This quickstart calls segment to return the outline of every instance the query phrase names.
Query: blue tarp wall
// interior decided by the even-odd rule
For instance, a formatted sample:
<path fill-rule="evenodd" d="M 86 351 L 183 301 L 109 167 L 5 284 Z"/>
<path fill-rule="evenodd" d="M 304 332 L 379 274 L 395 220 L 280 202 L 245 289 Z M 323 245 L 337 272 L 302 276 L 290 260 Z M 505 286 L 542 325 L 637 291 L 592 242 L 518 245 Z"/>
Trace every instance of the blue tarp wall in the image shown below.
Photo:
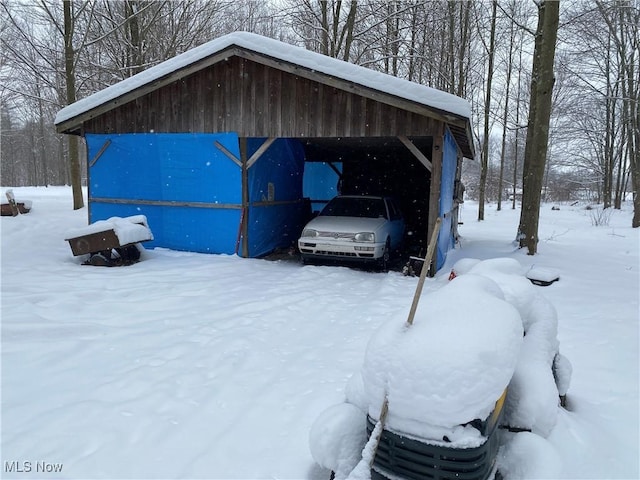
<path fill-rule="evenodd" d="M 154 237 L 153 241 L 145 243 L 145 247 L 158 247 L 207 253 L 235 254 L 242 212 L 242 168 L 215 146 L 216 141 L 237 158 L 240 157 L 238 136 L 234 133 L 210 134 L 151 134 L 86 134 L 88 151 L 90 223 L 114 216 L 146 215 Z M 304 152 L 296 140 L 277 139 L 248 171 L 249 187 L 249 198 L 252 203 L 271 200 L 283 203 L 274 205 L 250 206 L 248 212 L 249 230 L 248 234 L 249 256 L 257 256 L 267 253 L 280 246 L 286 246 L 297 236 L 303 208 L 302 183 Z M 263 139 L 248 139 L 248 157 L 263 143 Z M 269 198 L 270 183 L 273 198 Z"/>
<path fill-rule="evenodd" d="M 443 219 L 438 238 L 437 251 L 437 262 L 436 266 L 439 270 L 445 262 L 447 253 L 454 245 L 455 240 L 453 235 L 452 224 L 452 212 L 454 193 L 454 187 L 457 164 L 457 145 L 450 131 L 447 129 L 444 137 L 440 193 L 439 216 Z"/>
<path fill-rule="evenodd" d="M 312 200 L 311 207 L 312 211 L 320 211 L 326 204 L 330 200 L 334 197 L 339 194 L 338 188 L 339 174 L 338 172 L 342 172 L 342 163 L 338 162 L 332 163 L 333 167 L 325 162 L 309 162 L 305 164 L 303 184 L 303 196 Z"/>
<path fill-rule="evenodd" d="M 242 168 L 215 145 L 220 144 L 236 158 L 240 158 L 239 139 L 236 133 L 204 134 L 87 134 L 89 182 L 89 223 L 115 216 L 122 217 L 145 214 L 154 235 L 154 241 L 144 243 L 147 248 L 159 247 L 197 252 L 235 254 L 242 213 Z M 263 256 L 277 248 L 293 246 L 312 209 L 320 210 L 325 202 L 307 203 L 303 199 L 328 200 L 338 193 L 338 175 L 329 164 L 321 162 L 305 163 L 304 148 L 296 139 L 277 139 L 248 170 L 249 207 L 247 212 L 248 230 L 248 256 L 253 257 Z M 451 209 L 453 205 L 454 183 L 457 164 L 457 147 L 452 135 L 447 131 L 444 138 L 441 190 L 439 213 L 444 217 L 438 241 L 437 268 L 443 266 L 448 250 L 454 246 Z M 247 142 L 248 158 L 262 145 L 265 139 L 251 137 Z M 333 164 L 341 172 L 342 164 Z"/>
<path fill-rule="evenodd" d="M 308 204 L 303 201 L 302 185 L 304 168 L 304 149 L 298 140 L 278 138 L 249 170 L 249 190 L 250 206 L 248 214 L 249 226 L 249 257 L 258 257 L 269 253 L 276 248 L 294 246 L 308 216 Z M 251 157 L 266 139 L 249 138 L 247 142 L 247 156 Z"/>

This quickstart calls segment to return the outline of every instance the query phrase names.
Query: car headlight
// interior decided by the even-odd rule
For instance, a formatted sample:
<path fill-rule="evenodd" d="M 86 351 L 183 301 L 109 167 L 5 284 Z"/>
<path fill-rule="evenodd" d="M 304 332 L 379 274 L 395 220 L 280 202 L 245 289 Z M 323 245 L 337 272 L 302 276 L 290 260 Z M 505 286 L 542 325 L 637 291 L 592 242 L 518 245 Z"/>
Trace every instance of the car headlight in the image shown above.
<path fill-rule="evenodd" d="M 301 236 L 304 237 L 317 237 L 318 235 L 318 231 L 313 229 L 309 229 L 305 228 L 303 231 Z"/>
<path fill-rule="evenodd" d="M 375 234 L 371 232 L 359 232 L 361 233 L 356 233 L 354 237 L 354 240 L 358 242 L 375 242 Z"/>

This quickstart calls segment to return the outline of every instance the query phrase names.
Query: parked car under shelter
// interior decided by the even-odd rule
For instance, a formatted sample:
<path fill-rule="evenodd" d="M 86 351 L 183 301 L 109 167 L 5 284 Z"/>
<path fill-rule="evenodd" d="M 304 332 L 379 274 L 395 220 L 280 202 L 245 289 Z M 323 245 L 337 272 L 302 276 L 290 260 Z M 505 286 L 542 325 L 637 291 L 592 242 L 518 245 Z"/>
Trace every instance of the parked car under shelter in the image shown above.
<path fill-rule="evenodd" d="M 319 261 L 344 261 L 366 263 L 377 263 L 381 269 L 386 269 L 390 258 L 401 246 L 405 229 L 404 217 L 393 198 L 382 196 L 368 196 L 345 195 L 334 197 L 319 214 L 306 225 L 298 242 L 298 247 L 304 262 Z"/>

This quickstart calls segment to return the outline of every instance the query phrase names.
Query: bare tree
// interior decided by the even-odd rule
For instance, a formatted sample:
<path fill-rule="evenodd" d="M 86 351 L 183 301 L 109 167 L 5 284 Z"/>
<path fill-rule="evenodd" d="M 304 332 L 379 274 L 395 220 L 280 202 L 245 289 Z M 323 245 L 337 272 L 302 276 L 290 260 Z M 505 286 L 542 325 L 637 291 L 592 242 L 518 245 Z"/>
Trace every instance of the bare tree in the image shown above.
<path fill-rule="evenodd" d="M 491 102 L 492 85 L 494 70 L 495 48 L 495 40 L 497 9 L 497 0 L 493 0 L 492 5 L 489 38 L 489 42 L 487 48 L 487 71 L 486 94 L 484 106 L 484 130 L 482 142 L 481 165 L 479 195 L 478 220 L 484 220 L 485 194 L 486 183 L 489 161 L 489 140 L 490 124 Z"/>
<path fill-rule="evenodd" d="M 100 0 L 95 2 L 42 0 L 23 2 L 10 0 L 0 3 L 2 68 L 0 74 L 3 87 L 1 92 L 5 118 L 4 125 L 10 125 L 16 148 L 11 161 L 20 184 L 72 183 L 74 195 L 74 208 L 82 207 L 81 184 L 86 166 L 79 159 L 77 137 L 55 135 L 53 125 L 55 115 L 60 108 L 208 40 L 234 29 L 247 29 L 262 26 L 276 35 L 282 29 L 276 28 L 268 9 L 255 2 L 222 0 L 185 0 L 180 2 L 135 0 L 118 1 Z M 7 171 L 7 160 L 3 146 L 3 168 Z M 4 141 L 10 133 L 4 128 L 0 133 Z M 28 142 L 31 149 L 21 147 Z M 65 151 L 62 142 L 69 142 Z M 4 174 L 1 181 L 8 181 Z"/>
<path fill-rule="evenodd" d="M 638 193 L 640 189 L 640 32 L 640 4 L 636 1 L 630 0 L 615 2 L 612 6 L 597 0 L 598 9 L 609 29 L 619 65 L 622 101 L 622 123 L 626 140 L 626 151 L 630 164 L 632 181 L 634 192 L 634 213 L 632 221 L 632 228 L 640 228 L 640 197 Z"/>
<path fill-rule="evenodd" d="M 78 14 L 72 10 L 72 4 L 70 0 L 63 0 L 64 22 L 63 28 L 64 48 L 65 79 L 66 91 L 66 102 L 68 106 L 76 101 L 76 51 L 74 46 L 75 20 Z M 84 207 L 84 203 L 82 191 L 82 182 L 77 137 L 73 136 L 69 136 L 68 140 L 69 144 L 69 163 L 70 173 L 73 195 L 73 208 L 76 210 Z"/>
<path fill-rule="evenodd" d="M 530 59 L 534 36 L 527 36 L 535 2 L 501 0 L 485 3 L 472 0 L 295 0 L 260 2 L 249 0 L 160 0 L 32 1 L 6 0 L 0 4 L 2 127 L 3 180 L 39 184 L 71 182 L 66 142 L 67 138 L 53 134 L 52 122 L 56 112 L 74 98 L 66 87 L 74 84 L 75 98 L 81 98 L 222 34 L 237 30 L 253 31 L 465 97 L 471 101 L 475 140 L 483 144 L 481 162 L 486 171 L 467 185 L 467 193 L 479 197 L 481 183 L 486 198 L 502 203 L 503 184 L 509 184 L 515 208 L 519 193 L 523 136 L 533 134 L 520 119 L 528 115 L 525 83 L 539 83 L 539 75 L 530 75 Z M 638 54 L 639 0 L 588 1 L 566 0 L 562 3 L 564 23 L 558 49 L 558 67 L 541 185 L 573 195 L 579 192 L 619 208 L 631 183 L 635 193 L 639 186 Z M 565 173 L 578 188 L 563 187 L 559 179 Z M 493 126 L 502 124 L 502 139 L 492 138 Z M 65 7 L 72 21 L 65 34 Z M 5 152 L 11 145 L 11 164 L 8 168 Z M 75 77 L 66 77 L 66 66 Z M 500 164 L 488 160 L 500 157 Z"/>
<path fill-rule="evenodd" d="M 287 35 L 282 27 L 283 15 L 277 11 L 267 2 L 260 2 L 253 0 L 228 0 L 224 2 L 219 2 L 224 15 L 218 15 L 221 25 L 225 32 L 240 31 L 249 31 L 273 38 L 277 38 L 283 40 L 287 39 Z"/>
<path fill-rule="evenodd" d="M 192 0 L 176 2 L 170 1 L 127 0 L 115 2 L 106 0 L 96 4 L 95 13 L 98 20 L 92 23 L 90 34 L 90 47 L 87 52 L 87 57 L 96 59 L 91 64 L 101 66 L 96 73 L 103 85 L 94 85 L 94 89 L 134 75 L 152 66 L 222 34 L 235 29 L 248 29 L 243 15 L 253 15 L 256 9 L 246 8 L 246 3 L 234 2 Z M 258 23 L 258 18 L 252 18 L 251 27 Z M 227 8 L 233 10 L 223 15 Z"/>
<path fill-rule="evenodd" d="M 41 0 L 35 5 L 12 4 L 2 4 L 12 30 L 14 43 L 3 38 L 3 45 L 11 54 L 12 75 L 18 74 L 21 80 L 11 82 L 20 96 L 37 99 L 36 108 L 31 117 L 40 126 L 39 130 L 43 135 L 45 130 L 44 102 L 53 103 L 56 107 L 73 103 L 76 99 L 76 90 L 79 53 L 85 45 L 87 29 L 78 27 L 81 23 L 86 26 L 92 17 L 92 4 L 86 3 L 76 5 L 70 0 L 65 0 L 60 4 Z M 78 209 L 84 206 L 82 191 L 82 170 L 79 160 L 77 141 L 76 137 L 69 137 L 68 142 L 68 170 L 73 192 L 73 208 Z M 42 145 L 43 160 L 50 156 L 50 152 Z M 40 170 L 47 170 L 47 165 L 41 161 Z M 38 27 L 32 28 L 33 23 Z"/>
<path fill-rule="evenodd" d="M 517 237 L 521 248 L 527 246 L 529 256 L 537 253 L 539 214 L 543 179 L 546 161 L 554 79 L 554 62 L 559 19 L 559 1 L 553 0 L 545 0 L 540 2 L 538 9 L 538 25 L 536 33 L 532 75 L 529 116 L 523 173 L 523 200 Z"/>
<path fill-rule="evenodd" d="M 322 0 L 318 1 L 304 0 L 300 1 L 290 1 L 289 5 L 285 7 L 289 21 L 289 25 L 297 36 L 302 39 L 304 46 L 309 49 L 333 57 L 349 61 L 351 57 L 351 50 L 354 39 L 354 34 L 358 9 L 358 2 L 352 0 L 347 3 L 340 0 Z"/>
<path fill-rule="evenodd" d="M 506 60 L 506 68 L 505 89 L 503 103 L 502 128 L 502 136 L 500 154 L 500 167 L 498 185 L 497 211 L 502 210 L 502 202 L 504 178 L 507 138 L 508 132 L 507 125 L 510 107 L 510 98 L 514 58 L 514 52 L 517 32 L 515 23 L 510 20 L 508 28 L 509 36 L 507 57 Z M 511 8 L 516 7 L 512 2 Z"/>
<path fill-rule="evenodd" d="M 638 46 L 638 24 L 640 20 L 640 5 L 637 0 L 587 3 L 581 2 L 569 2 L 565 11 L 567 20 L 562 29 L 561 45 L 563 49 L 558 62 L 558 96 L 554 101 L 559 112 L 555 117 L 557 125 L 554 135 L 558 150 L 565 152 L 560 161 L 564 167 L 581 171 L 581 177 L 585 187 L 593 191 L 592 197 L 606 207 L 620 208 L 633 170 L 631 159 L 637 150 L 634 133 L 639 131 L 632 112 L 637 112 L 638 98 L 638 66 L 640 53 Z"/>

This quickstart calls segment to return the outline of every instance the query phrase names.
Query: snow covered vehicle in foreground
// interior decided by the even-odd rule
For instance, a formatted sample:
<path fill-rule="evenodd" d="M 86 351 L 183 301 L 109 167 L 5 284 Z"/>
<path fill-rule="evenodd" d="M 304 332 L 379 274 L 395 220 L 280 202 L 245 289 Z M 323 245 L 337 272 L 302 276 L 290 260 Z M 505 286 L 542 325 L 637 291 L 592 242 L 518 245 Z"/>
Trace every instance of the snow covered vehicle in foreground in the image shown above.
<path fill-rule="evenodd" d="M 422 298 L 410 329 L 402 320 L 405 312 L 381 325 L 369 341 L 362 368 L 353 375 L 346 388 L 346 401 L 324 411 L 313 424 L 310 433 L 310 450 L 317 463 L 333 471 L 336 479 L 491 479 L 499 472 L 506 478 L 517 465 L 497 453 L 507 448 L 514 435 L 534 435 L 543 443 L 556 423 L 560 397 L 566 394 L 571 374 L 571 364 L 559 353 L 556 310 L 526 278 L 519 263 L 512 259 L 483 260 L 463 260 L 454 265 L 455 278 Z"/>

